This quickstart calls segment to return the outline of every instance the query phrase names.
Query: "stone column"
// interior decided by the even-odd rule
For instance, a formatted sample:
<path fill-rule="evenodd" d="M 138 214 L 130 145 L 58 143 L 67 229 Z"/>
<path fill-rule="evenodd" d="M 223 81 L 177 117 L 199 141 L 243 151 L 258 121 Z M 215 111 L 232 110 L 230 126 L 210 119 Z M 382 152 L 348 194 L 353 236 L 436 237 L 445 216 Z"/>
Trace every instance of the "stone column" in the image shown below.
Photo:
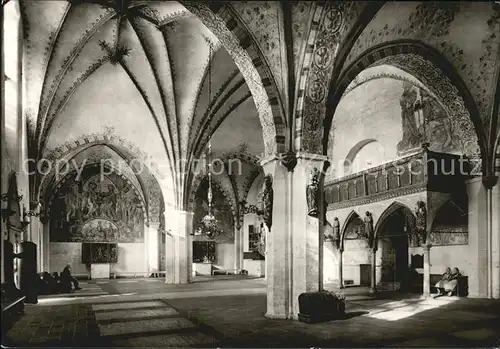
<path fill-rule="evenodd" d="M 310 182 L 311 172 L 314 167 L 322 171 L 327 157 L 316 155 L 299 153 L 297 154 L 286 154 L 279 159 L 275 157 L 262 161 L 265 174 L 272 176 L 274 196 L 272 217 L 273 221 L 267 241 L 268 246 L 266 275 L 267 279 L 267 311 L 266 316 L 272 318 L 298 318 L 299 309 L 298 302 L 298 297 L 300 293 L 318 291 L 320 286 L 322 267 L 319 260 L 320 236 L 319 218 L 309 216 L 306 193 L 307 186 Z"/>
<path fill-rule="evenodd" d="M 376 281 L 377 280 L 376 275 L 376 256 L 377 248 L 372 248 L 371 250 L 370 248 L 371 262 L 371 269 L 372 267 L 371 276 L 371 283 L 369 291 L 370 293 L 374 294 L 377 292 L 377 288 Z"/>
<path fill-rule="evenodd" d="M 467 186 L 468 201 L 469 213 L 468 222 L 469 248 L 471 268 L 474 272 L 468 275 L 469 291 L 469 297 L 474 298 L 487 298 L 488 283 L 487 242 L 487 208 L 486 189 L 483 184 L 481 178 L 475 178 L 466 182 Z"/>
<path fill-rule="evenodd" d="M 431 246 L 430 244 L 426 244 L 423 248 L 423 262 L 424 266 L 423 285 L 423 297 L 425 298 L 430 297 L 430 286 L 431 288 L 430 281 L 430 250 Z"/>
<path fill-rule="evenodd" d="M 159 240 L 159 222 L 150 222 L 149 227 L 146 228 L 147 234 L 145 237 L 145 249 L 147 268 L 148 275 L 155 272 L 159 271 L 159 247 L 160 249 Z"/>
<path fill-rule="evenodd" d="M 492 294 L 492 298 L 500 299 L 500 183 L 497 183 L 492 189 L 492 239 L 493 261 L 492 286 L 493 287 Z"/>
<path fill-rule="evenodd" d="M 339 248 L 339 252 L 338 267 L 339 283 L 339 287 L 340 289 L 344 288 L 343 281 L 343 248 Z"/>
<path fill-rule="evenodd" d="M 243 264 L 243 250 L 242 227 L 239 223 L 235 225 L 234 250 L 234 267 L 236 273 L 239 273 L 241 271 Z"/>
<path fill-rule="evenodd" d="M 185 211 L 177 211 L 175 214 L 175 222 L 174 229 L 172 229 L 172 239 L 168 239 L 173 243 L 167 245 L 174 245 L 169 248 L 167 246 L 167 256 L 166 254 L 167 265 L 173 269 L 173 276 L 166 276 L 166 283 L 184 284 L 191 281 L 192 271 L 192 240 L 191 236 L 192 232 L 192 225 L 193 213 Z"/>

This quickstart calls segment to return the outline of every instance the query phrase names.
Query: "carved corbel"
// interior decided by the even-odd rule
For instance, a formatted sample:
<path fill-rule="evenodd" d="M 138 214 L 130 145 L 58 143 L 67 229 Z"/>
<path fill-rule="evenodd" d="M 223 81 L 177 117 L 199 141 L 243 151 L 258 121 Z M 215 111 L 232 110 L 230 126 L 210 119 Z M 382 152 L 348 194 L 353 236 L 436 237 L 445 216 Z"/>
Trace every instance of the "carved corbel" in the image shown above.
<path fill-rule="evenodd" d="M 297 164 L 297 158 L 295 153 L 293 152 L 287 152 L 282 154 L 281 154 L 280 158 L 282 166 L 286 167 L 289 172 L 292 172 Z"/>

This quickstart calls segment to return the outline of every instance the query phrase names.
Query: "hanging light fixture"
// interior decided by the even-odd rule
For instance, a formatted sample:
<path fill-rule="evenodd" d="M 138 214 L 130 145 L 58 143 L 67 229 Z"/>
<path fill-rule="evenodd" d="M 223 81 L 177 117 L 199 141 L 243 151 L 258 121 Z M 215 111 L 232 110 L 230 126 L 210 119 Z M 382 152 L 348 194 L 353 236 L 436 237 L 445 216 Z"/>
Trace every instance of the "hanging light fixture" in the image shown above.
<path fill-rule="evenodd" d="M 213 197 L 212 186 L 212 160 L 211 162 L 212 149 L 211 140 L 212 132 L 209 120 L 209 137 L 207 150 L 206 157 L 208 165 L 207 164 L 208 180 L 208 191 L 207 195 L 208 207 L 208 213 L 203 218 L 199 225 L 198 229 L 195 231 L 195 235 L 205 235 L 210 238 L 213 238 L 218 232 L 217 221 L 212 211 L 212 201 Z M 206 37 L 204 37 L 209 47 L 208 77 L 208 112 L 207 114 L 210 119 L 211 97 L 211 63 L 212 57 L 213 43 Z"/>

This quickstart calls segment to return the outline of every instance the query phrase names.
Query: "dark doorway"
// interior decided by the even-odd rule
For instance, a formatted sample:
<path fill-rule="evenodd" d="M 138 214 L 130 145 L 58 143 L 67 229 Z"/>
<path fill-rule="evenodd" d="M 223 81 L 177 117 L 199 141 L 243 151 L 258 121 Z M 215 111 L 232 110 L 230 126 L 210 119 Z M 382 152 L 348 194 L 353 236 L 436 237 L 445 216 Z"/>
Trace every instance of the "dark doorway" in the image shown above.
<path fill-rule="evenodd" d="M 381 228 L 380 240 L 382 241 L 382 281 L 391 282 L 400 282 L 404 280 L 408 270 L 409 255 L 408 248 L 407 225 L 403 209 L 401 209 L 396 211 L 387 217 Z"/>

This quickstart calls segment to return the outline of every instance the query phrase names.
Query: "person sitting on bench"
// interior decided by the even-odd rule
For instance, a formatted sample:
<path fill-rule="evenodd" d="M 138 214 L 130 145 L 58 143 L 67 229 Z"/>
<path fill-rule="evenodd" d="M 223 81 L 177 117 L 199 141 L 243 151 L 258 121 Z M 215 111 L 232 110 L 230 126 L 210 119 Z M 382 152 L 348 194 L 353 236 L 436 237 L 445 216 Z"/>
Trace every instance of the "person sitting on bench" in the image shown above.
<path fill-rule="evenodd" d="M 72 290 L 72 283 L 74 286 L 74 290 L 79 290 L 83 289 L 79 287 L 79 283 L 77 279 L 71 275 L 71 266 L 68 264 L 61 273 L 60 278 L 61 289 L 65 292 L 71 292 Z"/>
<path fill-rule="evenodd" d="M 48 272 L 44 271 L 41 278 L 42 283 L 41 294 L 52 294 L 57 293 L 58 289 L 58 284 L 56 279 L 51 275 Z"/>
<path fill-rule="evenodd" d="M 451 296 L 456 289 L 458 281 L 460 274 L 459 269 L 455 267 L 452 272 L 450 268 L 447 268 L 441 279 L 435 286 L 437 288 L 438 292 L 438 296 L 442 295 L 446 292 L 448 296 Z"/>

